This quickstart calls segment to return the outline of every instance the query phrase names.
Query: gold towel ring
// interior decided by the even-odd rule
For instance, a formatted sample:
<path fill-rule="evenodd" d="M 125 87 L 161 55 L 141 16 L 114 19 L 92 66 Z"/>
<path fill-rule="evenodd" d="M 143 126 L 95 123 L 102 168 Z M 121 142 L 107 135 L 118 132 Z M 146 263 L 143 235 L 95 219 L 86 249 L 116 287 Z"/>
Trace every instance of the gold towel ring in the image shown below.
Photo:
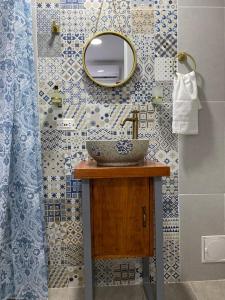
<path fill-rule="evenodd" d="M 187 61 L 188 57 L 190 58 L 193 64 L 193 71 L 196 71 L 197 69 L 197 67 L 195 59 L 189 54 L 185 52 L 181 52 L 177 53 L 177 54 L 174 59 L 173 66 L 173 72 L 176 76 L 176 69 L 175 67 L 177 59 L 180 63 L 185 63 Z"/>

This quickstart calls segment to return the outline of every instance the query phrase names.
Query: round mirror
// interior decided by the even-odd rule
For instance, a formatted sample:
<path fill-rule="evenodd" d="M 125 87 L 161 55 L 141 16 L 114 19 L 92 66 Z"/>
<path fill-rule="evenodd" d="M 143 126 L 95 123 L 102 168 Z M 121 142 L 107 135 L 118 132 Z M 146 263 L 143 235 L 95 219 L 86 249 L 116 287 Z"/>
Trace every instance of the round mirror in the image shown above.
<path fill-rule="evenodd" d="M 127 82 L 132 76 L 135 70 L 136 66 L 136 54 L 133 46 L 131 42 L 124 36 L 118 33 L 114 32 L 103 32 L 96 35 L 89 40 L 84 49 L 83 56 L 83 63 L 85 71 L 91 80 L 92 80 L 97 84 L 101 86 L 110 87 L 114 87 L 119 86 Z"/>

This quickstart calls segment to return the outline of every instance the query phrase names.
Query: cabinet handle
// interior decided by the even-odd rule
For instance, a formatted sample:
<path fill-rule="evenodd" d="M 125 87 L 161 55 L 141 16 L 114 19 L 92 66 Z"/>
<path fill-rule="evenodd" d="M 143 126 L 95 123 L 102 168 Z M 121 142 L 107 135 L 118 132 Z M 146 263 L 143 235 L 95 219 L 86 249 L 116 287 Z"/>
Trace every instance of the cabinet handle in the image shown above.
<path fill-rule="evenodd" d="M 142 207 L 142 211 L 143 221 L 143 227 L 146 228 L 147 224 L 147 218 L 146 211 L 146 207 Z"/>

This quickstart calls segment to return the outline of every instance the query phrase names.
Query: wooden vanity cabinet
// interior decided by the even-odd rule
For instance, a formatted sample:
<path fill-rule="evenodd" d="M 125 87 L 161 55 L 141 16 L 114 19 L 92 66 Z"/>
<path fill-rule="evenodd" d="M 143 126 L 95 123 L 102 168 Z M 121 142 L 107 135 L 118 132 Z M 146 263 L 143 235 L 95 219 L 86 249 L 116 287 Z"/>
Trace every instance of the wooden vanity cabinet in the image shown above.
<path fill-rule="evenodd" d="M 143 285 L 147 299 L 154 299 L 153 295 L 154 293 L 152 286 L 149 281 L 150 276 L 149 271 L 149 257 L 153 256 L 153 250 L 155 247 L 156 267 L 156 300 L 164 300 L 164 273 L 163 250 L 163 214 L 162 191 L 162 176 L 170 176 L 170 167 L 153 161 L 146 161 L 142 164 L 137 166 L 123 167 L 99 167 L 93 160 L 85 162 L 80 162 L 76 167 L 74 173 L 74 178 L 82 180 L 82 210 L 84 229 L 84 262 L 85 284 L 85 300 L 93 300 L 95 297 L 94 293 L 93 274 L 93 258 L 100 259 L 131 257 L 142 257 L 143 265 Z"/>
<path fill-rule="evenodd" d="M 92 254 L 94 258 L 99 258 L 103 259 L 125 257 L 138 257 L 153 256 L 154 241 L 153 218 L 154 212 L 153 189 L 153 181 L 149 178 L 122 178 L 100 179 L 95 179 L 91 181 L 91 217 L 92 239 Z"/>

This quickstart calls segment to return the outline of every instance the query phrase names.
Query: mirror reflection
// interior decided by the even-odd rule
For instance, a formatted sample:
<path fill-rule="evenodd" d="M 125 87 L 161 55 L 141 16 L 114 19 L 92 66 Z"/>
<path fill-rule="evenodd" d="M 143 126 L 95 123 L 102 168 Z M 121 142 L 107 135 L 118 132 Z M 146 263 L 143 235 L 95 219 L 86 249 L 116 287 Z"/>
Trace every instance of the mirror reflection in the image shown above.
<path fill-rule="evenodd" d="M 124 37 L 115 33 L 104 33 L 94 36 L 86 47 L 84 54 L 84 65 L 88 76 L 99 85 L 112 87 L 120 85 L 126 82 L 132 75 L 135 69 L 136 65 L 136 58 L 135 54 L 134 49 L 129 41 Z"/>

